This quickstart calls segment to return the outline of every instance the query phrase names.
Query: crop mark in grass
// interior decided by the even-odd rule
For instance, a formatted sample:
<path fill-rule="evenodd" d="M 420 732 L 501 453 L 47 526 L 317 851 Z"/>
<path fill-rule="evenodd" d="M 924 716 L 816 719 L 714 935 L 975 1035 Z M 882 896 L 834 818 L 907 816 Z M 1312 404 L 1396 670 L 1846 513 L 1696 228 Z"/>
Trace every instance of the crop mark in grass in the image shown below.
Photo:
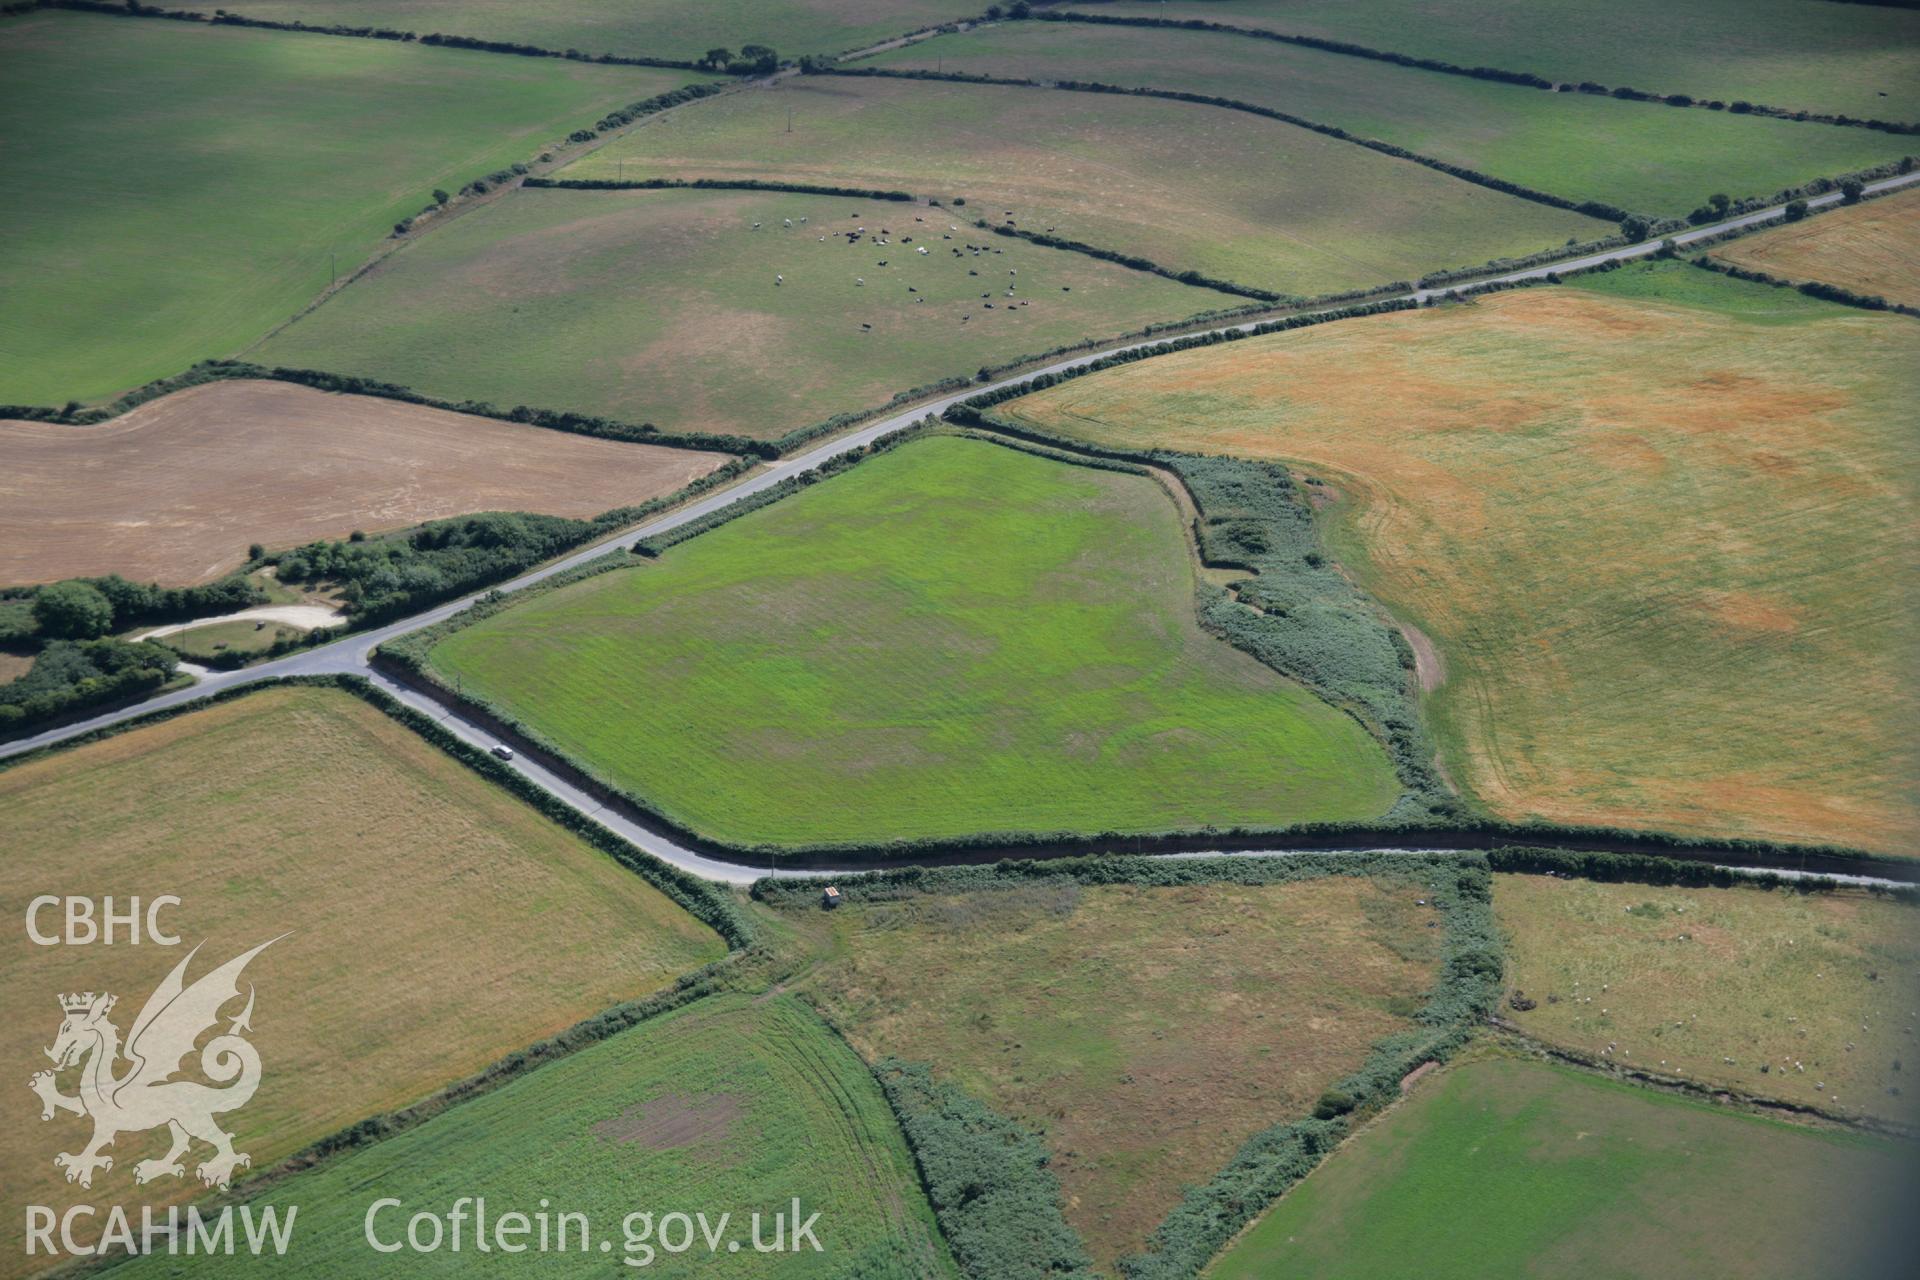
<path fill-rule="evenodd" d="M 655 1151 L 716 1145 L 728 1139 L 743 1108 L 738 1096 L 722 1092 L 698 1094 L 670 1091 L 646 1102 L 634 1104 L 616 1115 L 593 1125 L 592 1132 L 611 1143 L 640 1146 Z"/>

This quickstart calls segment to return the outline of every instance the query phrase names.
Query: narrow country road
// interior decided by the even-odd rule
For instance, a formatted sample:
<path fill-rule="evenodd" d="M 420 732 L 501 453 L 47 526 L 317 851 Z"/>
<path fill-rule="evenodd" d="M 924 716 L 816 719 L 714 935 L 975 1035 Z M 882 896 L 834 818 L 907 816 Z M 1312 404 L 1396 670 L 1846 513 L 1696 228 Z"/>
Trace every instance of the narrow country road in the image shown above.
<path fill-rule="evenodd" d="M 381 643 L 445 620 L 469 606 L 485 592 L 477 592 L 391 624 L 351 635 L 332 643 L 233 672 L 208 672 L 195 686 L 0 744 L 0 758 L 10 757 L 230 688 L 292 676 L 351 674 L 361 676 L 397 700 L 433 718 L 464 741 L 486 748 L 498 739 L 457 712 L 372 668 L 371 654 Z M 641 539 L 677 528 L 850 451 L 897 432 L 930 415 L 937 416 L 961 400 L 1035 377 L 1083 366 L 1117 353 L 1152 346 L 1167 339 L 1149 339 L 1105 348 L 913 407 L 775 464 L 730 487 L 662 515 L 630 531 L 592 545 L 487 591 L 516 592 L 616 549 L 628 549 Z M 510 766 L 566 803 L 661 860 L 711 880 L 745 885 L 767 874 L 769 868 L 716 860 L 602 805 L 600 801 L 537 762 L 521 757 Z M 1648 242 L 1490 277 L 1473 284 L 1513 282 L 1653 255 L 1661 242 Z M 1784 206 L 1774 206 L 1669 237 L 1682 246 L 1728 231 L 1783 219 Z M 1920 171 L 1867 184 L 1869 192 L 1878 193 L 1920 183 Z M 1426 300 L 1445 296 L 1454 290 L 1444 288 L 1384 296 L 1370 301 Z M 776 875 L 835 875 L 828 867 L 777 871 Z M 1837 191 L 1807 199 L 1817 209 L 1842 200 Z M 1249 331 L 1261 321 L 1219 327 L 1211 332 Z M 841 875 L 874 868 L 842 868 Z M 1868 877 L 1836 877 L 1868 882 Z"/>

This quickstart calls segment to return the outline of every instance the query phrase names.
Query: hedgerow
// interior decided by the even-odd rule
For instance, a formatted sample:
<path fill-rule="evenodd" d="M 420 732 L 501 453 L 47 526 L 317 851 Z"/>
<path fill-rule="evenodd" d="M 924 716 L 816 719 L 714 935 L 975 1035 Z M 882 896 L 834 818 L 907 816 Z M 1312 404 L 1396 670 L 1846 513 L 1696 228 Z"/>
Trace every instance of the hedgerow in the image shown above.
<path fill-rule="evenodd" d="M 653 178 L 629 180 L 579 178 L 529 178 L 522 186 L 539 189 L 636 190 L 680 189 L 768 191 L 879 200 L 891 202 L 910 202 L 917 197 L 905 191 L 748 179 L 692 179 Z"/>
<path fill-rule="evenodd" d="M 1427 167 L 1456 178 L 1526 200 L 1611 221 L 1629 217 L 1627 210 L 1599 201 L 1575 201 L 1375 139 L 1357 135 L 1345 129 L 1258 104 L 1212 95 L 1139 86 L 1130 87 L 1095 81 L 1053 80 L 993 76 L 984 74 L 866 67 L 833 69 L 826 74 L 838 75 L 951 81 L 1154 98 L 1216 107 L 1272 119 Z"/>
<path fill-rule="evenodd" d="M 1711 272 L 1744 281 L 1780 288 L 1791 289 L 1810 297 L 1872 311 L 1887 311 L 1920 318 L 1920 309 L 1909 305 L 1890 301 L 1882 296 L 1862 294 L 1845 287 L 1820 281 L 1797 282 L 1760 271 L 1741 267 L 1706 255 L 1702 255 L 1689 259 L 1691 264 Z"/>
<path fill-rule="evenodd" d="M 1049 1168 L 1050 1153 L 1043 1138 L 995 1112 L 954 1085 L 935 1081 L 929 1066 L 886 1057 L 872 1068 L 915 1158 L 921 1181 L 961 1273 L 984 1280 L 1091 1280 L 1096 1273 L 1081 1241 L 1064 1219 L 1058 1180 Z"/>
<path fill-rule="evenodd" d="M 1033 14 L 1040 20 L 1116 25 L 1201 30 L 1267 40 L 1420 69 L 1516 85 L 1546 91 L 1577 92 L 1675 107 L 1730 111 L 1735 114 L 1753 114 L 1791 120 L 1864 128 L 1898 134 L 1920 133 L 1920 124 L 1814 112 L 1737 100 L 1730 103 L 1716 99 L 1698 99 L 1683 93 L 1658 94 L 1626 86 L 1609 86 L 1590 81 L 1574 84 L 1555 81 L 1535 73 L 1483 66 L 1469 67 L 1441 60 L 1377 49 L 1356 43 L 1194 19 L 1172 19 L 1048 11 Z"/>

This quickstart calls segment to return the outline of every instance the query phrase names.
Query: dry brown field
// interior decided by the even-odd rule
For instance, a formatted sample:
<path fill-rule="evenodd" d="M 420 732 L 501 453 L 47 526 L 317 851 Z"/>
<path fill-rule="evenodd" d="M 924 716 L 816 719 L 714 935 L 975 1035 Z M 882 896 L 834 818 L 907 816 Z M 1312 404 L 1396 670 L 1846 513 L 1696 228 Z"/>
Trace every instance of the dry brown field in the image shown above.
<path fill-rule="evenodd" d="M 1866 313 L 1673 263 L 1597 277 L 1589 286 L 1502 293 L 1470 305 L 1369 318 L 1182 353 L 1083 378 L 1007 405 L 1002 411 L 1046 430 L 1095 441 L 1282 458 L 1326 479 L 1346 498 L 1327 513 L 1338 558 L 1399 617 L 1433 637 L 1448 678 L 1426 700 L 1448 770 L 1464 789 L 1502 817 L 1847 844 L 1912 854 L 1920 815 L 1912 780 L 1920 774 L 1920 702 L 1907 657 L 1920 645 L 1920 506 L 1911 418 L 1920 383 L 1920 329 L 1905 317 Z"/>
<path fill-rule="evenodd" d="M 1255 1131 L 1308 1113 L 1321 1092 L 1362 1063 L 1374 1041 L 1407 1028 L 1433 978 L 1440 934 L 1414 886 L 1331 877 L 1263 888 L 1213 884 L 1169 888 L 1046 886 L 849 904 L 824 923 L 831 940 L 802 986 L 869 1061 L 888 1055 L 927 1063 L 991 1107 L 1046 1134 L 1070 1222 L 1103 1266 L 1140 1247 L 1189 1185 L 1206 1182 Z"/>
<path fill-rule="evenodd" d="M 211 383 L 156 400 L 108 422 L 89 427 L 0 419 L 0 584 L 26 584 L 108 573 L 178 585 L 207 581 L 242 564 L 252 542 L 276 549 L 318 538 L 402 528 L 426 520 L 491 509 L 584 517 L 672 492 L 724 463 L 724 455 L 597 439 L 371 397 L 332 394 L 273 380 Z"/>

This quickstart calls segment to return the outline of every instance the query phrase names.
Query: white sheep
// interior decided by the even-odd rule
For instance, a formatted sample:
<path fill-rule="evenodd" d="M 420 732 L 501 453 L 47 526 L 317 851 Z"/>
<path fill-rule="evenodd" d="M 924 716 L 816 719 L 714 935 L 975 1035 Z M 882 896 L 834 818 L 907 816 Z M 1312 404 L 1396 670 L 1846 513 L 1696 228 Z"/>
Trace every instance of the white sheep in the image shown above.
<path fill-rule="evenodd" d="M 864 287 L 864 279 L 857 277 L 855 282 L 857 286 Z"/>
<path fill-rule="evenodd" d="M 777 286 L 783 284 L 784 280 L 784 275 L 776 274 L 775 282 Z"/>
<path fill-rule="evenodd" d="M 754 222 L 752 225 L 752 229 L 756 230 L 761 229 L 762 224 L 758 222 Z"/>
<path fill-rule="evenodd" d="M 790 228 L 794 225 L 792 218 L 787 218 L 783 220 L 783 225 L 788 228 Z"/>

